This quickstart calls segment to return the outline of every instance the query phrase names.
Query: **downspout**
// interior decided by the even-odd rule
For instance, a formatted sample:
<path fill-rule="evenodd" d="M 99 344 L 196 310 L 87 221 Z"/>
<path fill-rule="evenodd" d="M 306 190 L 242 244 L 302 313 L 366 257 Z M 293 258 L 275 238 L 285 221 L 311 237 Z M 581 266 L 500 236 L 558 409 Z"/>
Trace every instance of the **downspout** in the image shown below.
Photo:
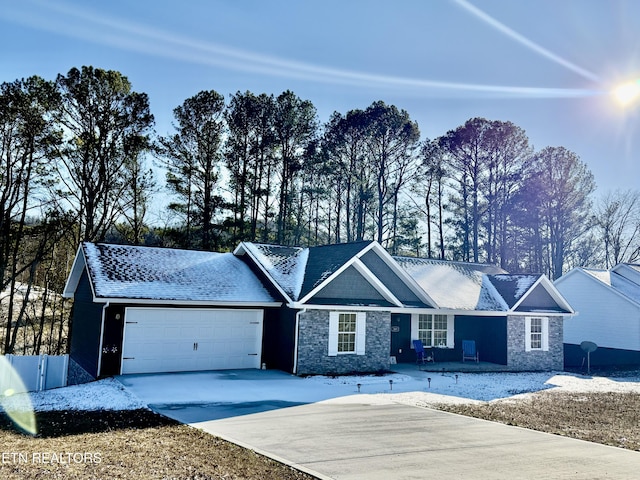
<path fill-rule="evenodd" d="M 106 302 L 103 307 L 102 311 L 101 328 L 99 344 L 98 357 L 98 364 L 97 373 L 96 377 L 98 378 L 101 373 L 103 344 L 104 328 L 107 308 L 110 306 L 110 302 Z"/>
<path fill-rule="evenodd" d="M 294 347 L 294 355 L 293 374 L 297 375 L 298 359 L 298 350 L 299 332 L 299 328 L 300 314 L 304 313 L 308 310 L 305 308 L 296 313 L 295 334 Z"/>

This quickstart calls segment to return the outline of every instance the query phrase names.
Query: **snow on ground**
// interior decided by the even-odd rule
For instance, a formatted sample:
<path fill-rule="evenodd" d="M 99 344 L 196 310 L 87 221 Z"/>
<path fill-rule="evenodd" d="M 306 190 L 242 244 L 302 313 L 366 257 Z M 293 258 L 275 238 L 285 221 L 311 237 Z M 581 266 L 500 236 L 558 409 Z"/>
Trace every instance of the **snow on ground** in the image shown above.
<path fill-rule="evenodd" d="M 99 381 L 38 392 L 18 394 L 0 399 L 5 410 L 23 410 L 48 411 L 75 410 L 131 410 L 141 408 L 146 408 L 146 404 L 132 394 L 119 382 L 111 377 Z"/>
<path fill-rule="evenodd" d="M 458 373 L 429 373 L 416 370 L 415 365 L 401 368 L 398 373 L 381 376 L 349 376 L 337 377 L 315 376 L 302 378 L 277 371 L 239 371 L 127 376 L 29 394 L 19 394 L 0 399 L 6 408 L 27 408 L 29 398 L 35 411 L 68 410 L 130 410 L 144 407 L 149 404 L 208 404 L 253 403 L 265 401 L 279 401 L 287 403 L 307 403 L 314 402 L 379 404 L 392 402 L 421 406 L 427 406 L 442 403 L 477 403 L 519 398 L 544 390 L 573 393 L 580 392 L 640 392 L 640 371 L 621 377 L 594 377 L 558 372 L 512 373 Z"/>

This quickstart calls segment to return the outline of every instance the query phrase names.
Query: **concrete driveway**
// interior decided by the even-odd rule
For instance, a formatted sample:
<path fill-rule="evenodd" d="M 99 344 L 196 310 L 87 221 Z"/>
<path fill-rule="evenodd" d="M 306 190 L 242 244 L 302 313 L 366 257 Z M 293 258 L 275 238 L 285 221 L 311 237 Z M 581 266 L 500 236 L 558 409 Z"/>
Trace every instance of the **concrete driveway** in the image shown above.
<path fill-rule="evenodd" d="M 220 395 L 211 395 L 201 402 L 175 402 L 177 391 L 168 396 L 173 402 L 162 403 L 162 388 L 153 388 L 154 382 L 162 382 L 164 376 L 128 376 L 119 378 L 128 388 L 161 413 L 299 468 L 322 478 L 347 479 L 423 479 L 427 478 L 470 479 L 593 479 L 598 478 L 637 479 L 640 471 L 640 453 L 542 433 L 428 409 L 396 403 L 384 395 L 354 395 L 310 403 L 304 400 L 304 392 L 292 389 L 291 401 L 265 400 L 258 390 L 269 389 L 269 379 L 281 386 L 282 378 L 279 373 L 251 372 L 247 376 L 258 375 L 253 381 L 248 381 L 245 388 L 257 388 L 254 402 L 234 402 L 224 395 L 224 376 L 211 384 L 212 391 L 220 390 Z M 193 374 L 176 387 L 189 399 L 188 381 L 197 382 L 192 391 L 202 390 L 203 377 Z M 244 379 L 241 373 L 228 381 Z"/>

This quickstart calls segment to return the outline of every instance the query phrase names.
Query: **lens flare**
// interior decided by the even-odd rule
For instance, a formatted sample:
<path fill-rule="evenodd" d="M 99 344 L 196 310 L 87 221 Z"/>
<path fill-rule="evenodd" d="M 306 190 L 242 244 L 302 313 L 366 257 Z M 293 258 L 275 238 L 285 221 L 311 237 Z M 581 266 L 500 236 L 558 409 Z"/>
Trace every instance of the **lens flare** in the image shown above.
<path fill-rule="evenodd" d="M 4 411 L 11 420 L 21 429 L 25 432 L 35 436 L 37 429 L 36 420 L 32 405 L 27 389 L 18 373 L 4 356 L 0 356 L 0 411 Z"/>
<path fill-rule="evenodd" d="M 622 106 L 625 107 L 633 104 L 640 100 L 640 79 L 635 81 L 626 83 L 618 86 L 612 91 L 612 93 L 617 102 Z"/>

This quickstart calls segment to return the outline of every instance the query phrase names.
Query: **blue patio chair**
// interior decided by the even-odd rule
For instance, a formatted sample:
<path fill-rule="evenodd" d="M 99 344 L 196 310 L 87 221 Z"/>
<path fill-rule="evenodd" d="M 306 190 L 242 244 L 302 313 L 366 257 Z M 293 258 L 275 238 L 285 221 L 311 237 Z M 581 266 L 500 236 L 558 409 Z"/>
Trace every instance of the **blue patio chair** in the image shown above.
<path fill-rule="evenodd" d="M 420 365 L 420 364 L 424 364 L 428 362 L 434 362 L 434 358 L 433 353 L 429 352 L 425 350 L 421 340 L 412 340 L 413 344 L 416 354 L 416 363 Z"/>
<path fill-rule="evenodd" d="M 473 360 L 479 363 L 479 353 L 476 348 L 476 344 L 474 340 L 462 340 L 462 346 L 463 356 L 462 361 L 469 360 Z"/>

